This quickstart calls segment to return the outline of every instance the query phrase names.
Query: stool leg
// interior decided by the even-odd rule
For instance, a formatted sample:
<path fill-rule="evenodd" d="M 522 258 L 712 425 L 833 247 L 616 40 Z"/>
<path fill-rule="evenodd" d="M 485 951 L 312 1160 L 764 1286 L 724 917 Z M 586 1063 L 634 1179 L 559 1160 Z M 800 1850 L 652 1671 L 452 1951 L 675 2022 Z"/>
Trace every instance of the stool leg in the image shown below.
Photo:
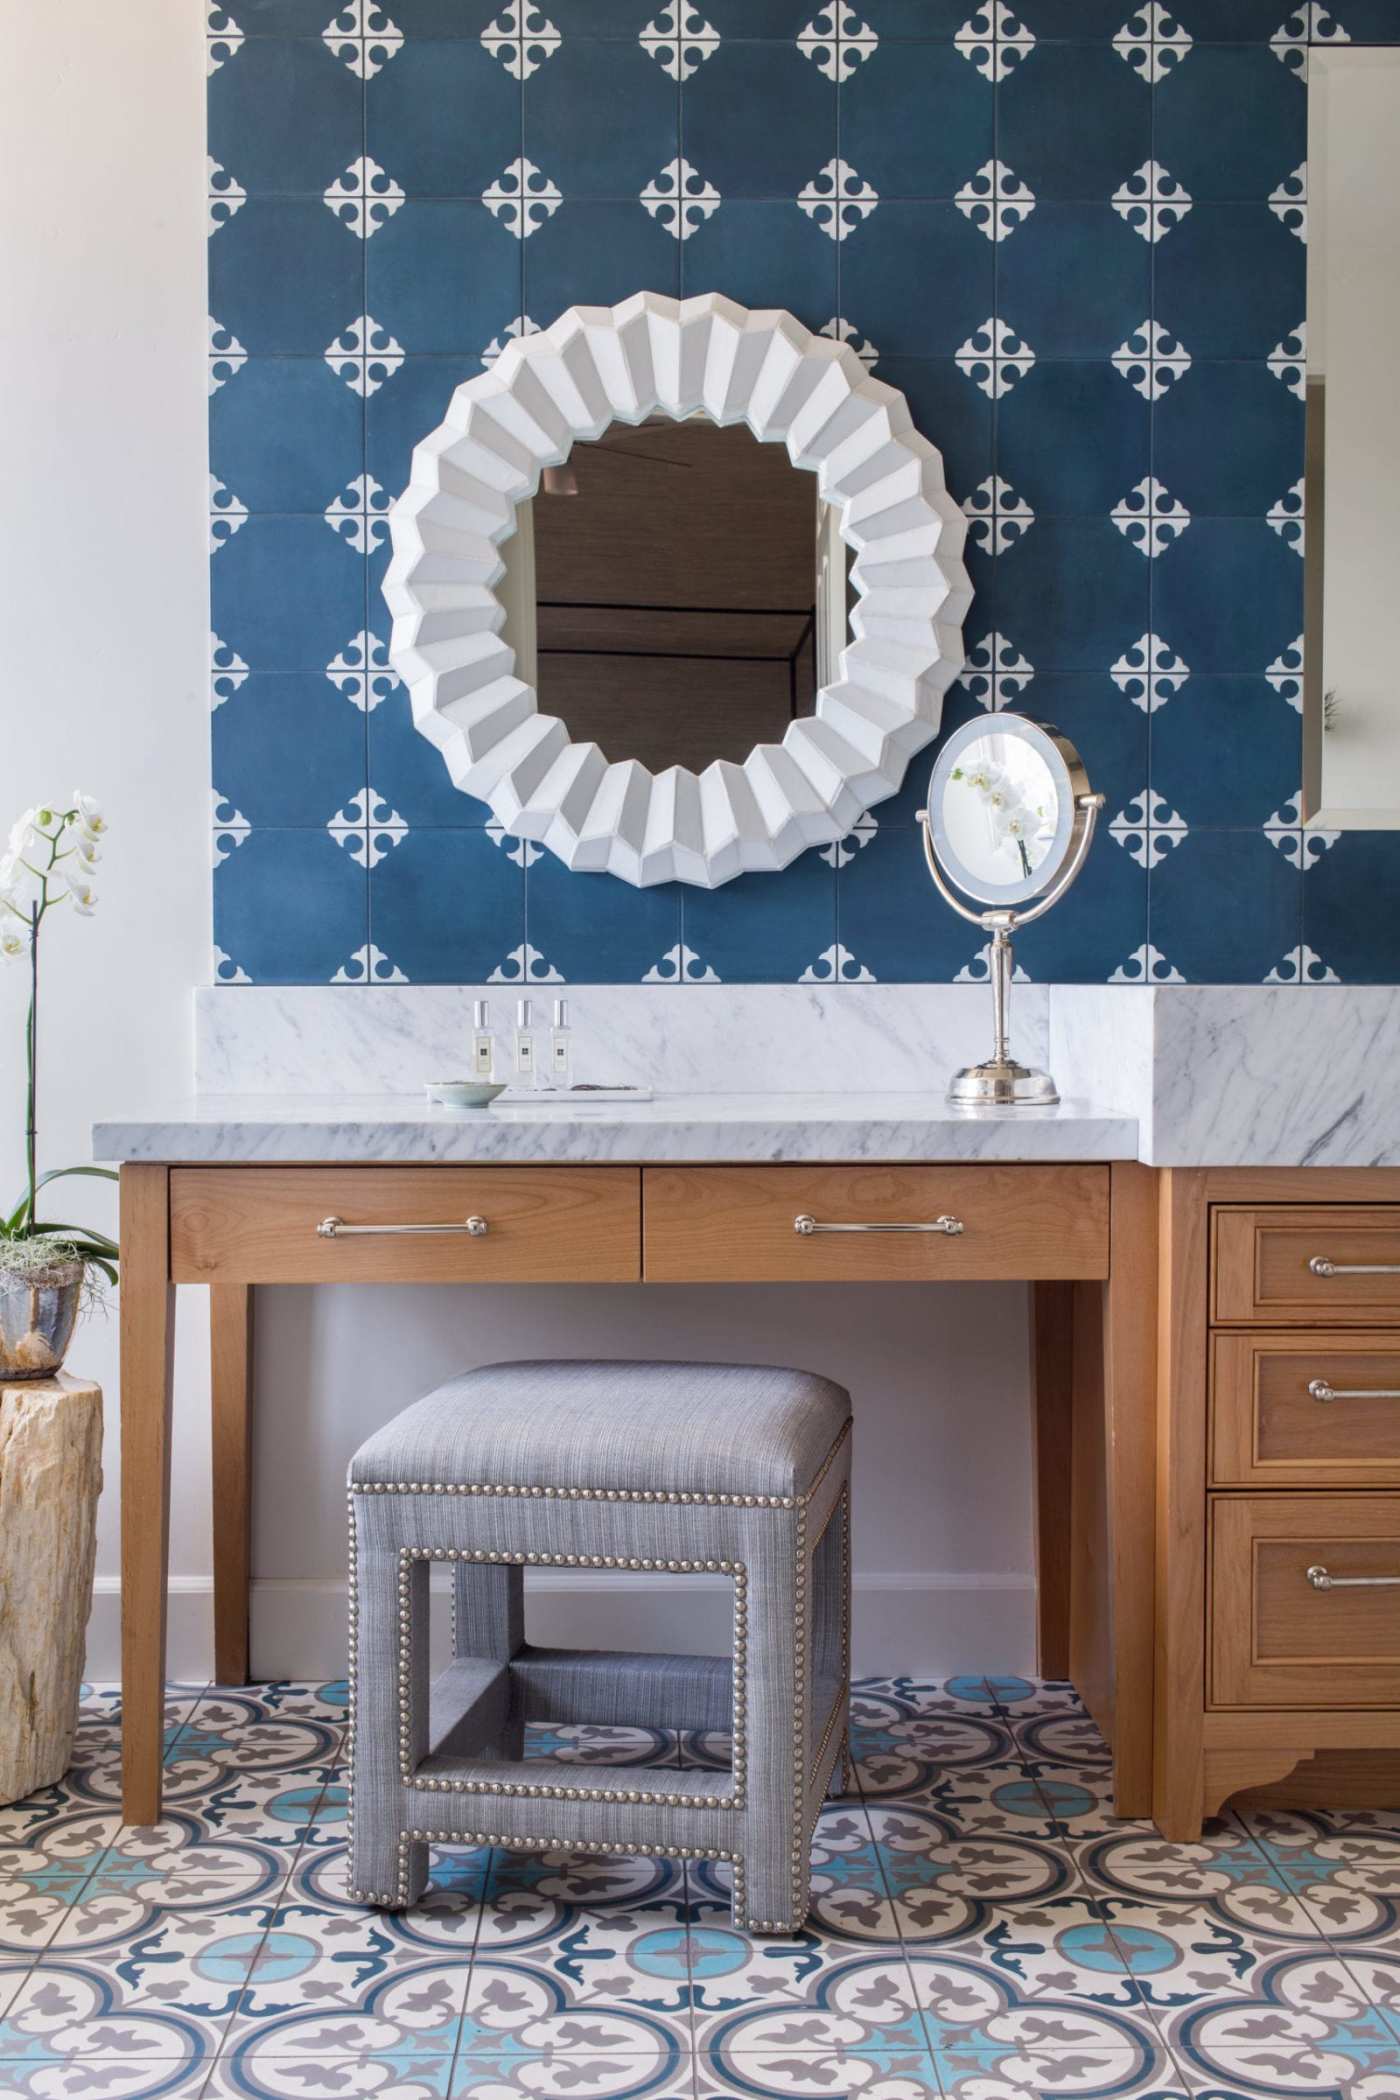
<path fill-rule="evenodd" d="M 742 1697 L 736 1669 L 735 1702 L 736 1755 L 742 1738 L 745 1773 L 743 1868 L 736 1873 L 733 1921 L 738 1928 L 756 1934 L 788 1934 L 800 1931 L 808 1910 L 810 1872 L 804 1825 L 804 1728 L 809 1656 L 809 1607 L 806 1588 L 806 1541 L 800 1514 L 792 1526 L 753 1535 L 748 1562 L 747 1632 Z"/>
<path fill-rule="evenodd" d="M 406 1653 L 400 1649 L 400 1558 L 394 1546 L 366 1544 L 362 1521 L 353 1511 L 351 1521 L 357 1528 L 350 1624 L 352 1680 L 351 1817 L 348 1889 L 354 1899 L 381 1909 L 403 1909 L 419 1900 L 427 1881 L 427 1845 L 405 1840 L 399 1713 L 400 1671 L 406 1671 L 410 1764 L 420 1761 L 426 1745 L 428 1670 L 426 1634 L 428 1563 L 410 1562 L 404 1587 Z"/>
<path fill-rule="evenodd" d="M 456 1564 L 453 1603 L 453 1651 L 455 1656 L 510 1662 L 524 1646 L 524 1567 L 508 1565 Z M 524 1715 L 513 1706 L 496 1754 L 510 1762 L 524 1757 Z"/>

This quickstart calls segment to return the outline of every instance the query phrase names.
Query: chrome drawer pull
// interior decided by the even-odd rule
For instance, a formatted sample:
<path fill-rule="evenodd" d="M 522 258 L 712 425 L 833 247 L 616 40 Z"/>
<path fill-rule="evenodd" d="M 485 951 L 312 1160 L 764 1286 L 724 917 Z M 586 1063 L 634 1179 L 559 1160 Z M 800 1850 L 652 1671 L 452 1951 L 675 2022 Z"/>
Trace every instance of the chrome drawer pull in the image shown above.
<path fill-rule="evenodd" d="M 800 1236 L 811 1236 L 815 1234 L 940 1234 L 952 1236 L 960 1235 L 966 1230 L 961 1220 L 946 1213 L 928 1222 L 859 1222 L 855 1223 L 819 1222 L 812 1214 L 802 1213 L 794 1217 L 794 1230 Z"/>
<path fill-rule="evenodd" d="M 1323 1591 L 1339 1588 L 1400 1588 L 1400 1576 L 1362 1577 L 1341 1578 L 1332 1576 L 1324 1566 L 1314 1565 L 1306 1570 L 1306 1579 L 1315 1590 Z"/>
<path fill-rule="evenodd" d="M 1341 1389 L 1335 1388 L 1325 1379 L 1318 1378 L 1310 1381 L 1307 1389 L 1311 1397 L 1319 1403 L 1326 1404 L 1337 1400 L 1366 1399 L 1400 1400 L 1400 1388 Z"/>
<path fill-rule="evenodd" d="M 347 1236 L 432 1235 L 465 1233 L 473 1237 L 484 1237 L 489 1231 L 488 1221 L 480 1215 L 473 1215 L 459 1223 L 436 1223 L 365 1225 L 348 1224 L 336 1215 L 325 1218 L 316 1227 L 317 1236 L 329 1239 Z"/>
<path fill-rule="evenodd" d="M 1389 1275 L 1400 1276 L 1400 1263 L 1364 1264 L 1337 1264 L 1327 1257 L 1318 1255 L 1311 1258 L 1308 1263 L 1308 1268 L 1314 1275 L 1324 1278 L 1348 1275 Z"/>

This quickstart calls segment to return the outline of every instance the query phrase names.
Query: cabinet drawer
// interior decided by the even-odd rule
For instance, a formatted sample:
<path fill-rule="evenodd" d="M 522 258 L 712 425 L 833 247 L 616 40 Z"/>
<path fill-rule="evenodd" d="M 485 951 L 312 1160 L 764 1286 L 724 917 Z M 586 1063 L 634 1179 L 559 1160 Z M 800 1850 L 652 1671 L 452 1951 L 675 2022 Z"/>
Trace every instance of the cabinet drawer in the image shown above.
<path fill-rule="evenodd" d="M 1279 1205 L 1254 1208 L 1217 1207 L 1213 1213 L 1213 1318 L 1219 1323 L 1305 1321 L 1314 1327 L 1335 1322 L 1355 1324 L 1400 1324 L 1400 1205 L 1310 1207 Z"/>
<path fill-rule="evenodd" d="M 423 1167 L 176 1168 L 170 1175 L 171 1273 L 176 1281 L 254 1283 L 636 1281 L 640 1274 L 640 1182 L 637 1168 Z M 317 1227 L 332 1217 L 355 1230 L 326 1237 Z M 480 1220 L 486 1229 L 468 1230 L 468 1219 Z M 409 1226 L 453 1229 L 409 1232 Z"/>
<path fill-rule="evenodd" d="M 1271 1708 L 1387 1707 L 1400 1703 L 1400 1495 L 1314 1495 L 1212 1496 L 1211 1644 L 1213 1705 Z M 1348 1578 L 1394 1579 L 1394 1587 L 1314 1587 L 1308 1569 L 1320 1569 L 1343 1585 Z"/>
<path fill-rule="evenodd" d="M 1214 1484 L 1280 1487 L 1400 1487 L 1400 1333 L 1296 1331 L 1281 1333 L 1216 1333 L 1211 1344 L 1211 1471 Z"/>
<path fill-rule="evenodd" d="M 978 1165 L 970 1167 L 742 1166 L 644 1169 L 644 1266 L 648 1281 L 912 1281 L 1104 1277 L 1108 1266 L 1108 1170 L 1101 1166 Z M 942 1218 L 954 1219 L 960 1231 L 896 1231 L 891 1227 L 932 1224 Z M 832 1226 L 874 1228 L 831 1231 Z"/>

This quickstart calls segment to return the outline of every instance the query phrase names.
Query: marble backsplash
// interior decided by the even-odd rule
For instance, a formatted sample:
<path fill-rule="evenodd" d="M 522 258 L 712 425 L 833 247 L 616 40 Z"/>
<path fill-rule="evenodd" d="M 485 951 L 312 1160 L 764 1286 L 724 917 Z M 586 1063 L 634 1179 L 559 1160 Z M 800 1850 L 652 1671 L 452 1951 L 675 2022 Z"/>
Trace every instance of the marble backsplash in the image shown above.
<path fill-rule="evenodd" d="M 1368 1165 L 1400 1163 L 1400 987 L 1105 987 L 1026 984 L 1014 988 L 1012 1048 L 1025 1061 L 1050 1065 L 1066 1101 L 1095 1113 L 1137 1117 L 1142 1160 L 1155 1165 Z M 647 1086 L 662 1094 L 941 1094 L 953 1070 L 990 1052 L 991 1004 L 987 986 L 722 986 L 666 991 L 623 985 L 568 988 L 575 1080 Z M 497 987 L 213 987 L 196 992 L 196 1089 L 211 1094 L 420 1094 L 425 1079 L 460 1075 L 466 1067 L 475 998 L 487 997 L 505 1049 L 515 1023 L 516 996 Z M 534 1026 L 547 1032 L 553 1000 L 534 994 Z"/>

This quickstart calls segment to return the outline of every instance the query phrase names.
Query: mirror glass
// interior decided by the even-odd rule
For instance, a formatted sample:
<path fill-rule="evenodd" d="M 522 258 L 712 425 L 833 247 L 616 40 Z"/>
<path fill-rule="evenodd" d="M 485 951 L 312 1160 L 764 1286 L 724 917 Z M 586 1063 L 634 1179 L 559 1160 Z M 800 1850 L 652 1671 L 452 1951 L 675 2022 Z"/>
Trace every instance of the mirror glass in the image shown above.
<path fill-rule="evenodd" d="M 1069 742 L 1045 726 L 1016 715 L 995 715 L 965 723 L 944 742 L 930 780 L 928 811 L 933 848 L 944 871 L 958 889 L 985 904 L 1010 907 L 1048 890 L 1073 851 L 1076 838 L 1076 795 L 1088 789 L 1081 763 Z"/>
<path fill-rule="evenodd" d="M 1043 755 L 1021 739 L 989 731 L 968 744 L 946 778 L 943 793 L 943 818 L 947 840 L 964 867 L 991 885 L 1020 881 L 1038 871 L 1055 839 L 1056 785 Z"/>
<path fill-rule="evenodd" d="M 562 717 L 574 742 L 597 742 L 608 761 L 635 759 L 657 774 L 674 765 L 700 772 L 716 758 L 742 764 L 757 743 L 779 742 L 792 719 L 812 713 L 818 690 L 837 675 L 840 651 L 849 638 L 845 549 L 812 473 L 793 467 L 782 444 L 758 442 L 744 425 L 718 427 L 702 415 L 679 422 L 658 415 L 637 426 L 615 423 L 596 441 L 578 441 L 563 465 L 546 470 L 534 501 L 517 507 L 517 531 L 501 548 L 508 572 L 500 588 L 518 676 L 535 686 L 541 711 Z"/>
<path fill-rule="evenodd" d="M 1303 807 L 1307 821 L 1327 829 L 1400 827 L 1400 595 L 1393 586 L 1400 539 L 1393 496 L 1400 474 L 1400 394 L 1393 371 L 1400 313 L 1400 49 L 1349 45 L 1310 50 L 1308 78 L 1306 395 L 1307 423 Z M 1299 363 L 1285 376 L 1302 385 L 1301 347 Z"/>

